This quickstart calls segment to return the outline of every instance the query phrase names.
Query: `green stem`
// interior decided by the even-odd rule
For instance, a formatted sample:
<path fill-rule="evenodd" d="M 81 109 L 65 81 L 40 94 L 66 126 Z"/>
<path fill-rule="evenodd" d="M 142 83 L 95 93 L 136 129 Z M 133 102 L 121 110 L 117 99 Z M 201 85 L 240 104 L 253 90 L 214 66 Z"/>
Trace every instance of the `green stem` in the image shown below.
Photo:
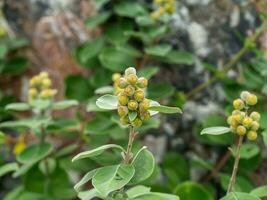
<path fill-rule="evenodd" d="M 234 165 L 232 173 L 228 187 L 227 194 L 231 192 L 232 192 L 234 186 L 236 181 L 236 177 L 238 169 L 240 158 L 240 150 L 243 140 L 243 136 L 239 136 L 236 152 Z"/>
<path fill-rule="evenodd" d="M 225 64 L 222 68 L 224 69 L 222 71 L 225 73 L 231 69 L 240 59 L 249 49 L 250 48 L 245 42 L 244 46 Z M 188 99 L 192 97 L 199 92 L 203 90 L 211 84 L 217 80 L 220 79 L 220 76 L 216 76 L 216 75 L 212 77 L 207 81 L 199 85 L 195 88 L 186 94 L 186 98 Z M 267 24 L 267 20 L 265 20 L 261 25 L 255 32 L 252 36 L 248 37 L 247 40 L 249 39 L 251 43 L 255 42 L 262 33 L 262 32 L 266 30 Z"/>
<path fill-rule="evenodd" d="M 130 126 L 129 138 L 128 142 L 127 149 L 124 156 L 124 164 L 130 164 L 131 159 L 132 155 L 132 146 L 135 138 L 136 132 L 135 134 L 134 127 L 132 126 Z"/>

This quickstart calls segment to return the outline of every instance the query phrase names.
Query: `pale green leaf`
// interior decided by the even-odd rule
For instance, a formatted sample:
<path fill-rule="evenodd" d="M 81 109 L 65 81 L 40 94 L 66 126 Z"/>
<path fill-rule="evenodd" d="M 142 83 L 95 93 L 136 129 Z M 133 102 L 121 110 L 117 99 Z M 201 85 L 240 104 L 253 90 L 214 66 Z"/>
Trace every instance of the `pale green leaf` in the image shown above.
<path fill-rule="evenodd" d="M 206 134 L 213 135 L 219 135 L 227 133 L 231 131 L 232 130 L 228 127 L 208 127 L 210 128 L 206 128 L 202 130 L 200 134 L 202 135 Z"/>
<path fill-rule="evenodd" d="M 5 108 L 7 110 L 22 111 L 26 111 L 31 109 L 30 105 L 27 103 L 10 103 L 12 104 L 8 104 Z"/>
<path fill-rule="evenodd" d="M 60 110 L 68 108 L 73 106 L 77 106 L 78 105 L 78 101 L 74 100 L 66 100 L 62 101 L 56 102 L 52 104 L 52 109 L 55 110 Z"/>
<path fill-rule="evenodd" d="M 13 162 L 14 163 L 10 163 L 4 164 L 4 165 L 0 167 L 0 177 L 3 176 L 8 173 L 14 171 L 18 170 L 19 167 L 17 163 Z"/>
<path fill-rule="evenodd" d="M 113 110 L 117 109 L 118 101 L 118 100 L 117 96 L 112 95 L 108 94 L 106 95 L 104 95 L 97 99 L 96 104 L 99 108 L 109 110 Z"/>
<path fill-rule="evenodd" d="M 181 109 L 178 107 L 172 107 L 159 105 L 157 106 L 150 106 L 149 109 L 151 111 L 157 111 L 163 113 L 171 114 L 176 113 L 182 113 Z"/>
<path fill-rule="evenodd" d="M 250 193 L 252 195 L 256 196 L 260 198 L 265 197 L 267 197 L 267 185 L 263 185 L 265 186 L 261 186 L 252 190 Z"/>

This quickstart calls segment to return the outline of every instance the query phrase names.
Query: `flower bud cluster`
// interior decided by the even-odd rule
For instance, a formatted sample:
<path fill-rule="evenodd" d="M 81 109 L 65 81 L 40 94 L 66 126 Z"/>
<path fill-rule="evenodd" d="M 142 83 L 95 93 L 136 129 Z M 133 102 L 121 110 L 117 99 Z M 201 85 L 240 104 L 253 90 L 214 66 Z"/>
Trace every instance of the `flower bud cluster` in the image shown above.
<path fill-rule="evenodd" d="M 173 0 L 154 0 L 154 2 L 158 7 L 158 9 L 153 12 L 152 12 L 151 16 L 153 19 L 157 19 L 161 17 L 162 15 L 166 13 L 169 14 L 173 14 L 175 10 L 175 1 Z"/>
<path fill-rule="evenodd" d="M 57 91 L 57 90 L 51 88 L 52 84 L 52 82 L 47 72 L 41 72 L 40 74 L 35 76 L 30 79 L 29 84 L 30 87 L 28 91 L 28 97 L 29 101 L 31 101 L 37 99 L 50 99 L 54 97 L 56 95 Z"/>
<path fill-rule="evenodd" d="M 241 136 L 246 135 L 249 140 L 255 140 L 257 137 L 257 132 L 260 127 L 259 122 L 260 118 L 260 114 L 258 112 L 254 111 L 250 112 L 250 114 L 249 115 L 248 111 L 250 107 L 248 106 L 253 106 L 257 104 L 257 96 L 246 91 L 244 91 L 243 93 L 242 91 L 240 98 L 237 99 L 233 101 L 233 106 L 235 110 L 231 113 L 233 114 L 228 117 L 227 122 L 230 126 L 233 132 Z"/>
<path fill-rule="evenodd" d="M 113 76 L 114 85 L 116 89 L 118 98 L 118 108 L 117 110 L 120 117 L 120 120 L 123 125 L 131 125 L 137 127 L 141 126 L 144 121 L 150 119 L 150 114 L 148 110 L 150 105 L 150 101 L 145 98 L 145 94 L 144 89 L 148 86 L 148 81 L 145 77 L 137 77 L 135 68 L 131 67 L 125 70 L 124 76 L 114 75 Z M 131 122 L 128 114 L 135 112 L 136 112 L 136 117 Z"/>

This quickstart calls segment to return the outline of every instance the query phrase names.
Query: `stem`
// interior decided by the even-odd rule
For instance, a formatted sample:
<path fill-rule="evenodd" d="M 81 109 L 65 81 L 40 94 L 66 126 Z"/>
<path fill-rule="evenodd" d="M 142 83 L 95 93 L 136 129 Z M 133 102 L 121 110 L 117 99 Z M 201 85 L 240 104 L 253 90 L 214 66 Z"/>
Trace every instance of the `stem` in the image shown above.
<path fill-rule="evenodd" d="M 230 193 L 232 191 L 235 184 L 236 178 L 237 173 L 240 159 L 240 150 L 243 140 L 243 136 L 239 136 L 237 147 L 235 158 L 234 166 L 233 169 L 230 181 L 228 187 L 227 193 Z"/>
<path fill-rule="evenodd" d="M 250 48 L 247 44 L 244 44 L 244 45 L 223 67 L 222 66 L 223 70 L 221 70 L 225 73 L 231 69 Z M 192 97 L 197 93 L 203 90 L 211 84 L 217 80 L 221 78 L 220 77 L 215 75 L 215 76 L 212 77 L 207 81 L 199 85 L 192 90 L 186 94 L 186 98 L 188 99 Z M 252 36 L 251 36 L 246 39 L 249 39 L 251 43 L 255 42 L 262 33 L 262 32 L 266 30 L 267 24 L 267 20 L 265 20 L 261 25 L 255 32 Z"/>
<path fill-rule="evenodd" d="M 127 149 L 125 153 L 124 160 L 124 164 L 130 164 L 130 162 L 132 155 L 131 157 L 132 152 L 131 154 L 132 147 L 136 134 L 134 130 L 134 127 L 132 126 L 130 126 L 129 138 L 128 143 Z"/>

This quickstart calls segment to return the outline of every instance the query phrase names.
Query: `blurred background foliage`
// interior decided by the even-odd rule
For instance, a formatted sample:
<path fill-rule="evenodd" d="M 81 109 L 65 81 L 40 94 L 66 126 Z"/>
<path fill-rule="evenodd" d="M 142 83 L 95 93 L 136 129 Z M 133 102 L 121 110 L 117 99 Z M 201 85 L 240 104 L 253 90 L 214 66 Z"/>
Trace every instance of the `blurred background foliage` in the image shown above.
<path fill-rule="evenodd" d="M 140 142 L 135 146 L 147 145 L 156 158 L 157 166 L 151 177 L 143 183 L 154 191 L 177 194 L 183 200 L 213 200 L 223 196 L 227 188 L 234 157 L 226 148 L 234 142 L 234 135 L 210 136 L 200 137 L 200 130 L 204 127 L 226 124 L 225 119 L 231 109 L 231 101 L 238 96 L 242 90 L 250 90 L 260 98 L 257 109 L 262 115 L 261 123 L 262 133 L 256 143 L 247 143 L 242 147 L 240 169 L 235 187 L 236 191 L 249 192 L 257 186 L 267 184 L 267 156 L 266 152 L 267 138 L 266 112 L 267 78 L 267 27 L 266 22 L 267 2 L 263 0 L 243 1 L 184 0 L 174 1 L 171 12 L 164 11 L 158 16 L 153 15 L 161 6 L 149 0 L 98 0 L 60 1 L 26 0 L 20 1 L 8 0 L 1 1 L 2 11 L 0 22 L 0 122 L 20 119 L 30 115 L 26 112 L 21 114 L 4 110 L 6 104 L 17 101 L 27 101 L 27 79 L 40 71 L 47 71 L 51 76 L 55 86 L 59 92 L 56 99 L 74 99 L 80 102 L 79 107 L 53 113 L 56 122 L 48 128 L 50 134 L 48 140 L 56 147 L 50 162 L 52 170 L 49 192 L 51 199 L 74 199 L 75 195 L 72 185 L 87 171 L 98 166 L 115 163 L 121 156 L 107 151 L 99 157 L 72 163 L 70 158 L 78 152 L 112 142 L 125 146 L 127 142 L 127 131 L 119 125 L 116 113 L 105 112 L 96 107 L 95 101 L 101 94 L 112 93 L 112 73 L 121 72 L 130 66 L 137 67 L 139 75 L 149 79 L 150 84 L 147 90 L 148 97 L 168 105 L 183 107 L 183 116 L 159 116 L 148 121 L 140 130 Z M 16 199 L 41 199 L 43 185 L 42 178 L 42 169 L 41 164 L 32 168 L 20 178 L 12 179 L 10 174 L 2 176 L 0 171 L 0 198 L 5 200 Z M 0 165 L 13 161 L 17 155 L 14 150 L 19 145 L 23 148 L 37 141 L 28 129 L 2 128 L 0 134 L 1 152 Z"/>

